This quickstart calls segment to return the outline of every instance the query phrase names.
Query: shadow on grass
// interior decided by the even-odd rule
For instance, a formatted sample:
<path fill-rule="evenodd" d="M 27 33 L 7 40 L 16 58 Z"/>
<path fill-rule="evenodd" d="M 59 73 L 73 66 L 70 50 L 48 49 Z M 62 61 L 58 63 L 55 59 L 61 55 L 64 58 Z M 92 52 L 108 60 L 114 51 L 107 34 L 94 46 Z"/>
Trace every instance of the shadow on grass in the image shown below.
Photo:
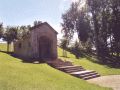
<path fill-rule="evenodd" d="M 120 65 L 118 65 L 120 64 L 116 65 L 116 62 L 112 62 L 116 60 L 110 60 L 112 59 L 108 57 L 104 58 L 100 58 L 100 56 L 98 60 L 97 57 L 98 56 L 86 54 L 85 53 L 84 58 L 88 58 L 86 59 L 90 61 L 93 63 L 99 64 L 100 65 L 104 65 L 110 68 L 113 68 L 120 69 Z"/>
<path fill-rule="evenodd" d="M 15 58 L 19 59 L 24 63 L 30 63 L 37 64 L 41 64 L 45 63 L 45 61 L 41 59 L 37 58 L 39 59 L 32 58 L 28 58 L 22 57 L 15 55 L 13 52 L 1 51 L 0 52 L 5 53 Z"/>
<path fill-rule="evenodd" d="M 16 55 L 13 52 L 0 51 L 0 52 L 5 53 L 15 58 L 20 59 L 22 63 L 23 62 L 23 63 L 43 64 L 43 63 L 46 63 L 46 61 L 38 58 L 25 58 L 25 57 L 20 57 Z M 80 58 L 85 58 L 90 61 L 90 62 L 95 63 L 100 65 L 104 65 L 110 67 L 110 68 L 116 68 L 116 69 L 119 69 L 120 68 L 120 66 L 117 66 L 114 63 L 104 63 L 104 62 L 100 62 L 101 60 L 96 59 L 96 56 L 90 55 L 90 54 L 85 54 L 86 53 L 82 54 L 82 56 L 80 56 L 78 59 L 80 59 Z M 64 58 L 70 58 L 70 57 L 64 57 L 64 56 L 60 56 L 60 57 L 64 57 Z M 103 61 L 103 60 L 102 61 Z"/>
<path fill-rule="evenodd" d="M 107 67 L 112 68 L 120 69 L 120 64 L 117 63 L 117 65 L 115 61 L 117 60 L 111 60 L 111 58 L 110 57 L 102 58 L 99 57 L 99 60 L 95 54 L 91 54 L 83 52 L 81 52 L 76 58 L 76 59 L 80 59 L 85 58 L 91 62 L 94 63 L 101 65 L 103 65 Z M 72 52 L 69 53 L 73 54 Z M 74 55 L 75 55 L 76 54 L 74 54 Z M 113 63 L 113 61 L 114 61 L 114 62 Z"/>

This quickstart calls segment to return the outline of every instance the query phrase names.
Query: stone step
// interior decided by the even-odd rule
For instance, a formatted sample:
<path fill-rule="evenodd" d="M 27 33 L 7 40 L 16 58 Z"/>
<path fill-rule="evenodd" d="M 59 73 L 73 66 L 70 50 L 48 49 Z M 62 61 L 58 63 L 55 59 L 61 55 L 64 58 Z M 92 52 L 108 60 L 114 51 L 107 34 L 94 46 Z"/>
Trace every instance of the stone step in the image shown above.
<path fill-rule="evenodd" d="M 84 70 L 86 71 L 82 71 L 70 73 L 72 75 L 81 75 L 88 74 L 96 71 L 88 70 Z"/>
<path fill-rule="evenodd" d="M 66 69 L 61 69 L 61 70 L 66 72 L 67 71 L 71 71 L 71 73 L 74 72 L 85 71 L 85 69 L 83 68 L 74 68 L 70 69 L 68 68 Z"/>
<path fill-rule="evenodd" d="M 98 75 L 94 75 L 82 78 L 82 79 L 86 80 L 98 77 L 100 77 L 99 73 Z"/>
<path fill-rule="evenodd" d="M 48 64 L 57 69 L 69 74 L 76 77 L 86 80 L 93 78 L 99 77 L 100 76 L 96 71 L 90 70 L 86 70 L 81 66 L 75 66 L 71 64 L 73 63 L 69 62 L 65 61 L 67 62 L 65 62 L 61 60 L 54 60 L 56 61 L 51 61 L 47 62 Z"/>
<path fill-rule="evenodd" d="M 77 76 L 81 78 L 90 76 L 95 75 L 100 75 L 97 73 L 91 73 L 87 74 L 79 75 Z"/>
<path fill-rule="evenodd" d="M 70 75 L 72 75 L 80 78 L 86 80 L 97 77 L 101 76 L 96 72 L 94 71 L 81 71 L 79 72 L 75 72 Z"/>
<path fill-rule="evenodd" d="M 65 68 L 62 70 L 72 70 L 83 69 L 83 67 L 79 66 L 81 67 L 77 67 Z"/>
<path fill-rule="evenodd" d="M 70 65 L 72 66 L 63 66 L 58 68 L 65 69 L 69 69 L 81 67 L 80 68 L 83 66 L 76 66 Z"/>
<path fill-rule="evenodd" d="M 77 67 L 72 65 L 70 66 L 63 66 L 58 68 L 66 68 Z M 80 67 L 81 67 L 81 66 L 80 65 Z"/>
<path fill-rule="evenodd" d="M 74 69 L 72 70 L 63 70 L 64 72 L 69 73 L 82 71 L 85 71 L 85 69 Z"/>
<path fill-rule="evenodd" d="M 81 66 L 64 66 L 60 67 L 57 67 L 57 69 L 61 70 L 67 73 L 77 72 L 80 71 L 84 71 L 85 69 Z"/>
<path fill-rule="evenodd" d="M 67 65 L 66 63 L 66 65 L 62 64 L 53 64 L 53 66 L 58 67 L 68 66 L 72 66 L 71 65 Z"/>
<path fill-rule="evenodd" d="M 69 65 L 72 65 L 72 63 L 68 62 L 54 62 L 50 64 L 59 65 L 64 65 L 62 64 L 67 65 L 65 64 Z"/>
<path fill-rule="evenodd" d="M 63 64 L 59 65 L 51 65 L 57 68 L 67 66 L 72 66 L 68 64 L 65 65 Z"/>

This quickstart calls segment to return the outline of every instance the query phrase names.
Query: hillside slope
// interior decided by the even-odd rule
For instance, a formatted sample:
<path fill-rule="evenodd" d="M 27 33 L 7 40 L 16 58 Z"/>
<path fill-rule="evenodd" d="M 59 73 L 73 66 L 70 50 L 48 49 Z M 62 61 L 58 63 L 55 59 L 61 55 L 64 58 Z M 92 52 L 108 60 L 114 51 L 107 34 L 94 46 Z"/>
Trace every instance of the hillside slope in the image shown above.
<path fill-rule="evenodd" d="M 57 70 L 44 63 L 40 64 L 26 63 L 22 62 L 22 60 L 11 56 L 8 54 L 1 52 L 0 53 L 0 90 L 111 90 L 111 89 L 100 87 L 96 85 L 90 84 L 87 82 L 78 78 L 76 78 L 67 74 Z M 5 47 L 0 45 L 0 49 L 4 50 Z"/>

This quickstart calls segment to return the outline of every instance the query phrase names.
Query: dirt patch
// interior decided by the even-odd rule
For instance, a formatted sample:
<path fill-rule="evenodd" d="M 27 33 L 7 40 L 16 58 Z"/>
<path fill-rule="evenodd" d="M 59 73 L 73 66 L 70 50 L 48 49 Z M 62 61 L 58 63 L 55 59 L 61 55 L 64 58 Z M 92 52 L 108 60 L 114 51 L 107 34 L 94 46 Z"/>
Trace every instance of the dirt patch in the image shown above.
<path fill-rule="evenodd" d="M 90 83 L 96 84 L 100 86 L 109 87 L 114 89 L 112 90 L 120 90 L 120 75 L 110 75 L 108 76 L 103 76 L 96 78 L 88 80 L 86 80 Z"/>

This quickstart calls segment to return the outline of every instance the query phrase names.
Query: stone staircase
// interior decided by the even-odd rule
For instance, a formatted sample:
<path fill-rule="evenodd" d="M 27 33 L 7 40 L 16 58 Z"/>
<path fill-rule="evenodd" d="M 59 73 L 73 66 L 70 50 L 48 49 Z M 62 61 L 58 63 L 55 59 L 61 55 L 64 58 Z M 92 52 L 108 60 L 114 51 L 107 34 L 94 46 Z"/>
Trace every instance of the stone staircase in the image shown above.
<path fill-rule="evenodd" d="M 76 77 L 86 80 L 98 77 L 101 75 L 99 74 L 95 71 L 91 70 L 87 70 L 85 69 L 81 66 L 76 66 L 72 64 L 72 63 L 67 61 L 63 61 L 59 59 L 51 61 L 47 61 L 48 64 L 53 67 L 64 72 Z"/>

